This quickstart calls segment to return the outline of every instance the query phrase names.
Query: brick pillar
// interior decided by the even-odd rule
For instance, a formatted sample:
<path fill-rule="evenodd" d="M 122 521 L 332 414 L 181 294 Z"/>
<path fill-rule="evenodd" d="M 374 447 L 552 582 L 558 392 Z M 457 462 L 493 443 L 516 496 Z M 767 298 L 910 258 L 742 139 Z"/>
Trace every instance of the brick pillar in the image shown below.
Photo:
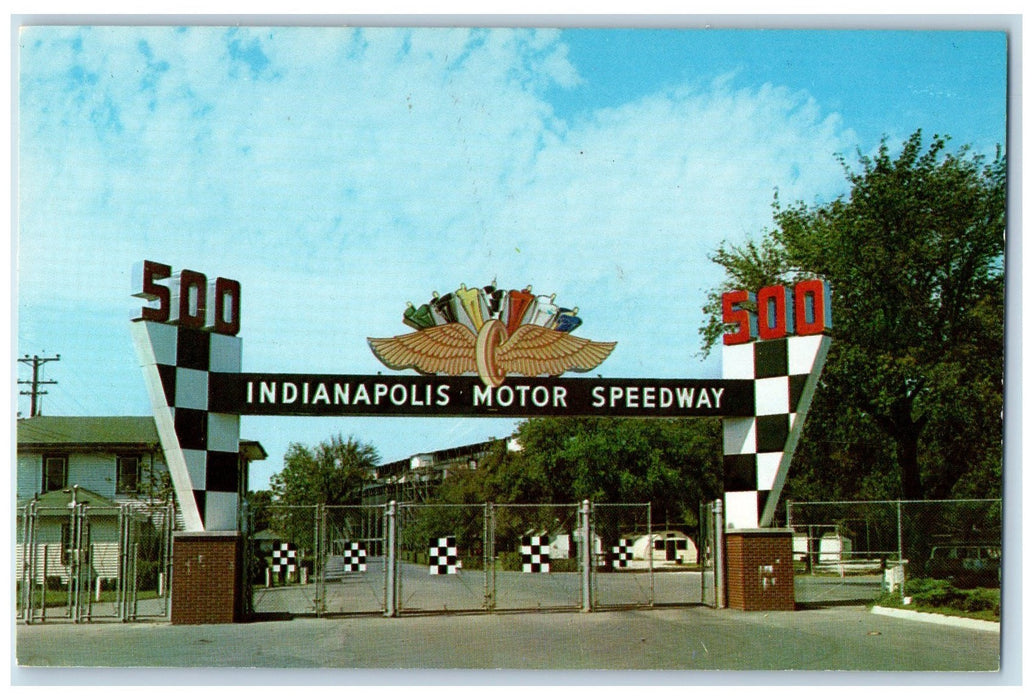
<path fill-rule="evenodd" d="M 175 532 L 173 540 L 173 563 L 171 599 L 171 623 L 176 624 L 208 624 L 231 623 L 241 620 L 243 575 L 241 563 L 242 539 L 239 532 Z"/>
<path fill-rule="evenodd" d="M 770 529 L 729 530 L 725 534 L 725 547 L 727 567 L 727 601 L 730 608 L 748 611 L 767 610 L 795 610 L 792 556 L 792 529 Z"/>

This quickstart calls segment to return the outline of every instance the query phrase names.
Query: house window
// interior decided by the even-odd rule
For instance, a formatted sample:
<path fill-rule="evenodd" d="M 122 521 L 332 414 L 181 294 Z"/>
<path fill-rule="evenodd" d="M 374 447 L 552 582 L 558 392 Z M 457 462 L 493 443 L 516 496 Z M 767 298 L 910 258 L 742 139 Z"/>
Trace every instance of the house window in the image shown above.
<path fill-rule="evenodd" d="M 64 489 L 67 485 L 68 473 L 68 460 L 67 456 L 61 455 L 48 455 L 43 457 L 42 476 L 42 492 L 47 492 Z"/>
<path fill-rule="evenodd" d="M 121 494 L 135 494 L 139 491 L 141 471 L 141 459 L 137 456 L 119 456 L 117 459 L 117 472 L 116 493 Z"/>

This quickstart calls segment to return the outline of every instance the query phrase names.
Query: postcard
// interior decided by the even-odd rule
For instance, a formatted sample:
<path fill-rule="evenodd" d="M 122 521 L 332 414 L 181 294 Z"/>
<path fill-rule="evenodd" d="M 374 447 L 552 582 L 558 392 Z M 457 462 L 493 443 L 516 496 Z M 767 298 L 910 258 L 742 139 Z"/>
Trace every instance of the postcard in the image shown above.
<path fill-rule="evenodd" d="M 222 669 L 301 669 L 495 672 L 630 670 L 695 671 L 977 671 L 992 683 L 1002 669 L 1002 585 L 1010 579 L 1003 507 L 1010 27 L 1006 26 L 766 27 L 686 21 L 661 27 L 407 26 L 176 23 L 20 23 L 16 34 L 16 416 L 15 651 L 19 670 Z"/>

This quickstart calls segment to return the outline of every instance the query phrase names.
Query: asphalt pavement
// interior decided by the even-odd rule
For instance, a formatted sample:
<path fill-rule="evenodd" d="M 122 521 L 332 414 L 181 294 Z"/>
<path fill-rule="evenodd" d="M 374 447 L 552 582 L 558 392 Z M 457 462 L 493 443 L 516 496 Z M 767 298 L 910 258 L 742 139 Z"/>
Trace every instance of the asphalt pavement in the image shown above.
<path fill-rule="evenodd" d="M 468 683 L 715 683 L 714 671 L 823 671 L 864 672 L 822 677 L 823 682 L 875 682 L 871 672 L 888 677 L 884 682 L 903 683 L 901 672 L 957 672 L 935 675 L 936 682 L 993 684 L 1000 661 L 1000 634 L 875 615 L 861 605 L 841 605 L 784 612 L 747 612 L 696 607 L 664 607 L 596 612 L 524 612 L 508 614 L 436 614 L 386 618 L 378 616 L 316 618 L 308 617 L 230 625 L 173 626 L 167 623 L 17 624 L 15 684 L 163 684 L 229 683 L 251 685 L 334 683 L 399 684 Z M 741 682 L 756 683 L 757 675 L 731 674 Z"/>

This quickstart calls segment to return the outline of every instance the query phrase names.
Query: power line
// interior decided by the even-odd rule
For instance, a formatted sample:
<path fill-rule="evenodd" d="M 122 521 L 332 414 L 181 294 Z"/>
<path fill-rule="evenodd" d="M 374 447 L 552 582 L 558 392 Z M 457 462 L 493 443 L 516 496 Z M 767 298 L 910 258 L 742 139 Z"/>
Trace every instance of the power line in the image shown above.
<path fill-rule="evenodd" d="M 58 383 L 53 380 L 42 380 L 40 377 L 40 368 L 48 362 L 61 360 L 60 353 L 53 357 L 26 356 L 18 360 L 19 363 L 23 363 L 32 367 L 32 380 L 19 380 L 18 384 L 32 385 L 30 391 L 21 391 L 20 395 L 30 395 L 30 417 L 34 417 L 40 415 L 39 397 L 48 393 L 39 389 L 39 385 L 54 384 Z"/>

